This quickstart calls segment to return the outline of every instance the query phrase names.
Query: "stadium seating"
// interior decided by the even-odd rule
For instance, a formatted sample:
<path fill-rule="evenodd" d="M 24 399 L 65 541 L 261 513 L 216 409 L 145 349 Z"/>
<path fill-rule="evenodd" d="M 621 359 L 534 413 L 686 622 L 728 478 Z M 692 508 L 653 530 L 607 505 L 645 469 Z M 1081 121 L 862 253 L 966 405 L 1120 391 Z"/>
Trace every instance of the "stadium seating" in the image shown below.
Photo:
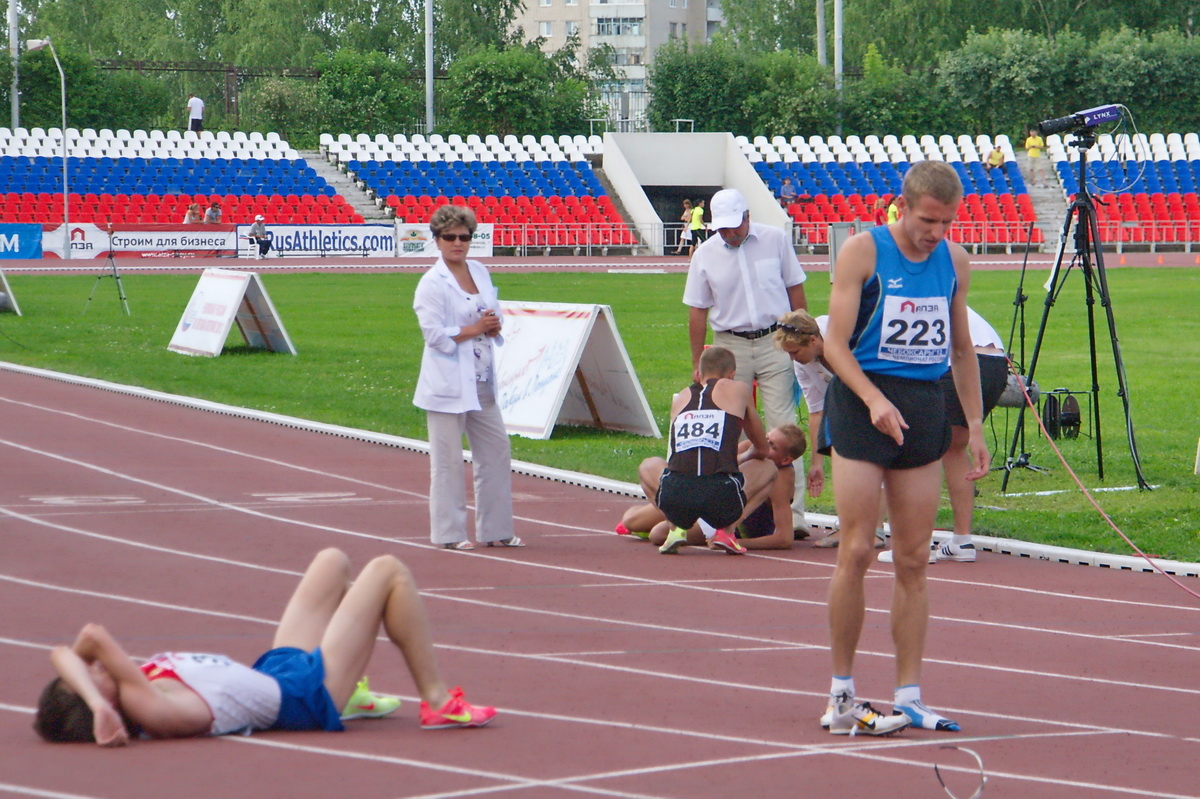
<path fill-rule="evenodd" d="M 347 171 L 384 201 L 399 221 L 425 224 L 438 206 L 449 203 L 471 206 L 480 222 L 495 224 L 494 244 L 498 246 L 536 247 L 632 246 L 637 238 L 619 214 L 585 156 L 603 146 L 598 137 L 497 136 L 431 136 L 323 134 L 322 145 L 331 159 L 341 162 Z"/>
<path fill-rule="evenodd" d="M 969 245 L 1008 245 L 1024 241 L 1030 224 L 1037 219 L 1008 137 L 928 136 L 919 137 L 835 136 L 736 138 L 737 143 L 769 189 L 778 195 L 783 178 L 790 178 L 798 197 L 787 210 L 807 244 L 826 245 L 829 222 L 873 221 L 873 206 L 879 197 L 894 198 L 911 163 L 922 160 L 938 160 L 951 164 L 964 184 L 965 198 L 949 237 Z M 979 156 L 990 152 L 997 143 L 1007 156 L 1004 168 L 988 169 Z M 1042 232 L 1034 226 L 1031 240 L 1041 244 Z"/>
<path fill-rule="evenodd" d="M 1200 241 L 1200 201 L 1196 192 L 1200 181 L 1200 138 L 1194 132 L 1124 136 L 1098 135 L 1092 148 L 1087 149 L 1086 180 L 1095 205 L 1101 242 L 1139 245 L 1184 244 Z M 1079 193 L 1079 148 L 1073 147 L 1067 139 L 1056 135 L 1047 138 L 1047 151 L 1069 201 Z"/>
<path fill-rule="evenodd" d="M 277 134 L 212 132 L 78 130 L 67 130 L 68 210 L 72 221 L 123 224 L 180 224 L 191 201 L 206 207 L 215 199 L 221 202 L 225 223 L 245 223 L 262 213 L 272 223 L 361 223 L 362 217 Z M 62 132 L 58 129 L 0 129 L 0 222 L 53 222 L 61 220 L 63 179 Z"/>

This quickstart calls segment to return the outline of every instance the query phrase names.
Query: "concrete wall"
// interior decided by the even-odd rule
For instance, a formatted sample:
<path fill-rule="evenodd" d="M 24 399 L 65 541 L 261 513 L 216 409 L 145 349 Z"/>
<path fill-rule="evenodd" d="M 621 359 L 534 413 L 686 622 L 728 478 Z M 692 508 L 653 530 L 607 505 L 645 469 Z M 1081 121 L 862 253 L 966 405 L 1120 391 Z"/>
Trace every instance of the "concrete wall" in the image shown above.
<path fill-rule="evenodd" d="M 753 221 L 782 227 L 790 233 L 791 220 L 739 149 L 730 133 L 605 133 L 603 169 L 637 228 L 642 231 L 661 225 L 661 221 L 643 190 L 643 186 L 715 186 L 740 189 L 747 200 Z M 650 248 L 659 255 L 662 251 L 662 236 L 651 237 Z"/>

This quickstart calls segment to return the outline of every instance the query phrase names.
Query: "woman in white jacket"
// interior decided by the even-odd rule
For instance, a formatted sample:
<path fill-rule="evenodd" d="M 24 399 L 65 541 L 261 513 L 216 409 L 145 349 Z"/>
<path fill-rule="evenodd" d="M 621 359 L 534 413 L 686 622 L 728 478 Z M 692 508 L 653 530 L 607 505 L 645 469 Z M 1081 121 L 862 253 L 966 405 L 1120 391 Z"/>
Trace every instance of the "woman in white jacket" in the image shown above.
<path fill-rule="evenodd" d="M 431 467 L 430 506 L 431 540 L 447 548 L 465 550 L 475 548 L 468 538 L 462 438 L 465 431 L 472 451 L 476 513 L 476 539 L 488 545 L 524 546 L 513 530 L 510 443 L 495 395 L 493 346 L 503 344 L 502 323 L 497 293 L 483 264 L 466 258 L 477 222 L 471 209 L 446 204 L 435 211 L 429 223 L 441 256 L 420 281 L 414 297 L 414 307 L 425 342 L 421 368 L 413 403 L 427 412 Z"/>

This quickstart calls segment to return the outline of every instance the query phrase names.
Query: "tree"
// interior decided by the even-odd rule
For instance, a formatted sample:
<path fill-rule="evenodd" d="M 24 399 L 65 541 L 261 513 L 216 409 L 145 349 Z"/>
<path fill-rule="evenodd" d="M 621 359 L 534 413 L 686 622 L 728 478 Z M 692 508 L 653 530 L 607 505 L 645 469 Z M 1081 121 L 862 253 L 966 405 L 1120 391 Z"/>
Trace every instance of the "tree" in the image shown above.
<path fill-rule="evenodd" d="M 392 132 L 409 129 L 424 115 L 424 82 L 415 79 L 407 63 L 376 52 L 365 53 L 343 48 L 332 55 L 321 56 L 312 64 L 321 74 L 318 82 L 324 122 L 342 129 L 354 128 L 361 132 Z"/>
<path fill-rule="evenodd" d="M 647 112 L 651 125 L 658 130 L 669 130 L 673 128 L 672 118 L 687 118 L 696 120 L 695 131 L 729 131 L 747 136 L 753 132 L 753 123 L 745 105 L 746 99 L 763 91 L 766 85 L 766 68 L 757 61 L 759 53 L 737 49 L 730 41 L 717 40 L 710 44 L 693 45 L 684 40 L 673 40 L 656 50 L 654 63 L 649 70 L 651 97 Z"/>
<path fill-rule="evenodd" d="M 837 125 L 837 100 L 831 70 L 818 64 L 813 55 L 799 57 L 790 50 L 765 54 L 759 58 L 755 66 L 763 72 L 762 89 L 745 99 L 744 106 L 753 133 L 769 136 L 802 133 L 834 133 Z"/>
<path fill-rule="evenodd" d="M 740 49 L 764 51 L 788 50 L 797 53 L 816 53 L 816 20 L 814 3 L 810 0 L 782 0 L 766 2 L 762 0 L 722 0 L 721 5 L 726 22 L 720 33 L 729 39 Z"/>
<path fill-rule="evenodd" d="M 541 52 L 535 43 L 526 46 L 504 50 L 488 47 L 458 60 L 450 67 L 442 94 L 444 110 L 439 128 L 450 132 L 503 135 L 524 133 L 541 134 L 584 133 L 587 129 L 586 120 L 598 112 L 588 104 L 587 83 L 571 68 Z"/>

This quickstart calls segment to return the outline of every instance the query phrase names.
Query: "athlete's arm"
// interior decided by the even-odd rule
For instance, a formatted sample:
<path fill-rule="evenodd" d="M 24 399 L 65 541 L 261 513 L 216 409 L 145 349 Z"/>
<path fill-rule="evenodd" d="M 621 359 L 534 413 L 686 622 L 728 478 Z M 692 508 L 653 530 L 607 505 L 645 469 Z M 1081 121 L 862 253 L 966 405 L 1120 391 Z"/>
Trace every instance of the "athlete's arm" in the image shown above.
<path fill-rule="evenodd" d="M 824 356 L 831 369 L 869 408 L 872 423 L 877 429 L 903 445 L 904 431 L 908 427 L 901 414 L 866 376 L 849 346 L 849 342 L 857 316 L 863 286 L 874 275 L 876 254 L 873 238 L 869 232 L 852 236 L 842 247 L 835 264 L 835 276 L 830 296 L 828 329 L 825 337 Z"/>
<path fill-rule="evenodd" d="M 200 697 L 180 683 L 181 690 L 169 693 L 157 690 L 116 640 L 105 628 L 97 624 L 87 624 L 81 631 L 72 650 L 85 663 L 100 662 L 116 683 L 120 708 L 128 718 L 140 725 L 147 734 L 156 737 L 188 737 L 203 734 L 211 728 L 212 714 Z"/>
<path fill-rule="evenodd" d="M 795 539 L 793 525 L 791 504 L 795 487 L 796 469 L 790 465 L 777 470 L 772 482 L 768 499 L 771 504 L 774 526 L 774 532 L 770 535 L 757 538 L 744 539 L 740 542 L 748 549 L 767 549 L 778 550 L 791 549 Z"/>
<path fill-rule="evenodd" d="M 824 467 L 824 455 L 817 451 L 817 444 L 823 411 L 809 411 L 809 441 L 813 442 L 809 468 L 806 477 L 806 484 L 809 495 L 813 497 L 819 497 L 823 492 L 825 480 Z"/>
<path fill-rule="evenodd" d="M 974 346 L 970 336 L 967 303 L 970 274 L 969 260 L 964 248 L 951 243 L 951 251 L 958 282 L 957 290 L 951 301 L 951 366 L 956 391 L 967 422 L 969 437 L 968 447 L 973 467 L 966 475 L 967 479 L 976 480 L 987 475 L 990 464 L 990 454 L 987 449 L 982 430 L 982 404 L 978 363 Z"/>
<path fill-rule="evenodd" d="M 703 352 L 708 328 L 708 308 L 689 307 L 688 318 L 688 330 L 693 369 L 693 378 L 694 382 L 700 382 L 699 361 Z"/>

